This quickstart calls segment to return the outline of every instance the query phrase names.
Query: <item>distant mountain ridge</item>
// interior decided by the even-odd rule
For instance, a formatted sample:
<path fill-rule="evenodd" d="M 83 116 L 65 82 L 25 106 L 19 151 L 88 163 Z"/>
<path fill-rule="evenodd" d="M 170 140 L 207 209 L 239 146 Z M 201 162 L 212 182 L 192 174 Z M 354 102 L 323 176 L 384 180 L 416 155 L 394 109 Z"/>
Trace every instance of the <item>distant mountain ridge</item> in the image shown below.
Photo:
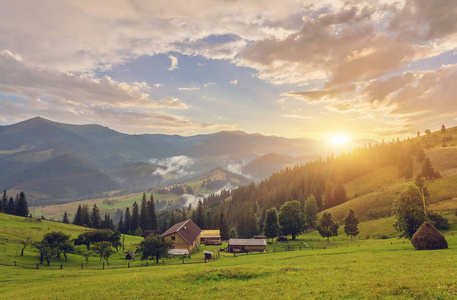
<path fill-rule="evenodd" d="M 308 155 L 325 155 L 329 154 L 320 141 L 309 139 L 292 139 L 256 134 L 250 134 L 240 131 L 226 131 L 210 134 L 204 134 L 186 137 L 177 135 L 151 134 L 133 135 L 121 133 L 106 127 L 94 124 L 84 125 L 64 124 L 37 117 L 18 123 L 0 127 L 0 138 L 3 142 L 0 146 L 0 187 L 6 189 L 20 189 L 28 193 L 30 198 L 41 204 L 72 201 L 83 197 L 100 195 L 105 192 L 116 191 L 123 193 L 140 191 L 166 184 L 181 182 L 195 178 L 218 166 L 243 174 L 240 170 L 243 166 L 267 153 L 275 153 L 297 157 Z M 284 166 L 284 162 L 274 163 L 270 162 L 270 167 L 263 168 L 261 177 Z M 78 181 L 62 180 L 80 174 L 87 174 L 92 173 L 85 180 L 81 177 Z M 41 186 L 35 185 L 36 181 L 47 182 Z M 60 179 L 56 178 L 55 174 L 59 174 Z"/>

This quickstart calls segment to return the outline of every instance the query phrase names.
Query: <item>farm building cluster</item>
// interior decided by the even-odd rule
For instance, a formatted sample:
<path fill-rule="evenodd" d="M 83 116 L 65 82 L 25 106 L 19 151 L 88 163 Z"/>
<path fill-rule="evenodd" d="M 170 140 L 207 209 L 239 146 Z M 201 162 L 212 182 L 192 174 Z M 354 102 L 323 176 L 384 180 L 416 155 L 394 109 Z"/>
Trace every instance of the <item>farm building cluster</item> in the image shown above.
<path fill-rule="evenodd" d="M 201 244 L 210 245 L 222 245 L 220 230 L 202 230 L 190 219 L 176 224 L 171 227 L 161 235 L 164 239 L 172 241 L 173 245 L 168 254 L 175 255 L 188 255 L 194 250 L 199 248 Z M 257 251 L 261 252 L 266 250 L 266 241 L 265 237 L 257 236 L 252 239 L 230 239 L 228 242 L 228 246 L 227 250 L 230 252 L 248 252 Z"/>

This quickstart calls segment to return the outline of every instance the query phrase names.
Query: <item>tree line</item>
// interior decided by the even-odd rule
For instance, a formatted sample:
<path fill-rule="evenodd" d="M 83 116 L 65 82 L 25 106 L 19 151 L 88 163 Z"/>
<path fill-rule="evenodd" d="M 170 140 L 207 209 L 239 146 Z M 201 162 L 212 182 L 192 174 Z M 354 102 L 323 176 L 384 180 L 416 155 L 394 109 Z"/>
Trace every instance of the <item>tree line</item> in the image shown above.
<path fill-rule="evenodd" d="M 24 192 L 22 190 L 19 194 L 18 193 L 14 199 L 11 195 L 11 197 L 8 197 L 8 196 L 5 189 L 4 191 L 0 202 L 0 212 L 13 215 L 24 217 L 28 217 L 29 215 L 29 210 L 27 200 Z"/>

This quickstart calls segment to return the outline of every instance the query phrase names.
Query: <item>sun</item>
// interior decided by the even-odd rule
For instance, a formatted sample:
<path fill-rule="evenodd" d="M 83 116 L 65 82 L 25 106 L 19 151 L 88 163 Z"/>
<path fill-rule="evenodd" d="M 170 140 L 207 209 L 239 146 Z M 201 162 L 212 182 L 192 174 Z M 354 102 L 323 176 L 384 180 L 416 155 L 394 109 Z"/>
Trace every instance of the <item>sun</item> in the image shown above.
<path fill-rule="evenodd" d="M 341 134 L 336 134 L 338 135 L 333 135 L 330 137 L 330 141 L 333 145 L 338 146 L 343 146 L 348 144 L 349 140 L 348 136 Z"/>

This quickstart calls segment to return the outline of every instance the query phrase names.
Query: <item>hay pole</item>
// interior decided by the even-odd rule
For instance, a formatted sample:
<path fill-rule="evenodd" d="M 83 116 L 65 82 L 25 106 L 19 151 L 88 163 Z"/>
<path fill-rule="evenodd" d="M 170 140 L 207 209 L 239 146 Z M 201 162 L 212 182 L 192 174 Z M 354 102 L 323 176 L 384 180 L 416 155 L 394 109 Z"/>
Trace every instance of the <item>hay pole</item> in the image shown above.
<path fill-rule="evenodd" d="M 425 218 L 426 221 L 428 219 L 426 206 L 424 194 L 423 188 L 421 188 L 421 192 L 423 203 Z"/>

